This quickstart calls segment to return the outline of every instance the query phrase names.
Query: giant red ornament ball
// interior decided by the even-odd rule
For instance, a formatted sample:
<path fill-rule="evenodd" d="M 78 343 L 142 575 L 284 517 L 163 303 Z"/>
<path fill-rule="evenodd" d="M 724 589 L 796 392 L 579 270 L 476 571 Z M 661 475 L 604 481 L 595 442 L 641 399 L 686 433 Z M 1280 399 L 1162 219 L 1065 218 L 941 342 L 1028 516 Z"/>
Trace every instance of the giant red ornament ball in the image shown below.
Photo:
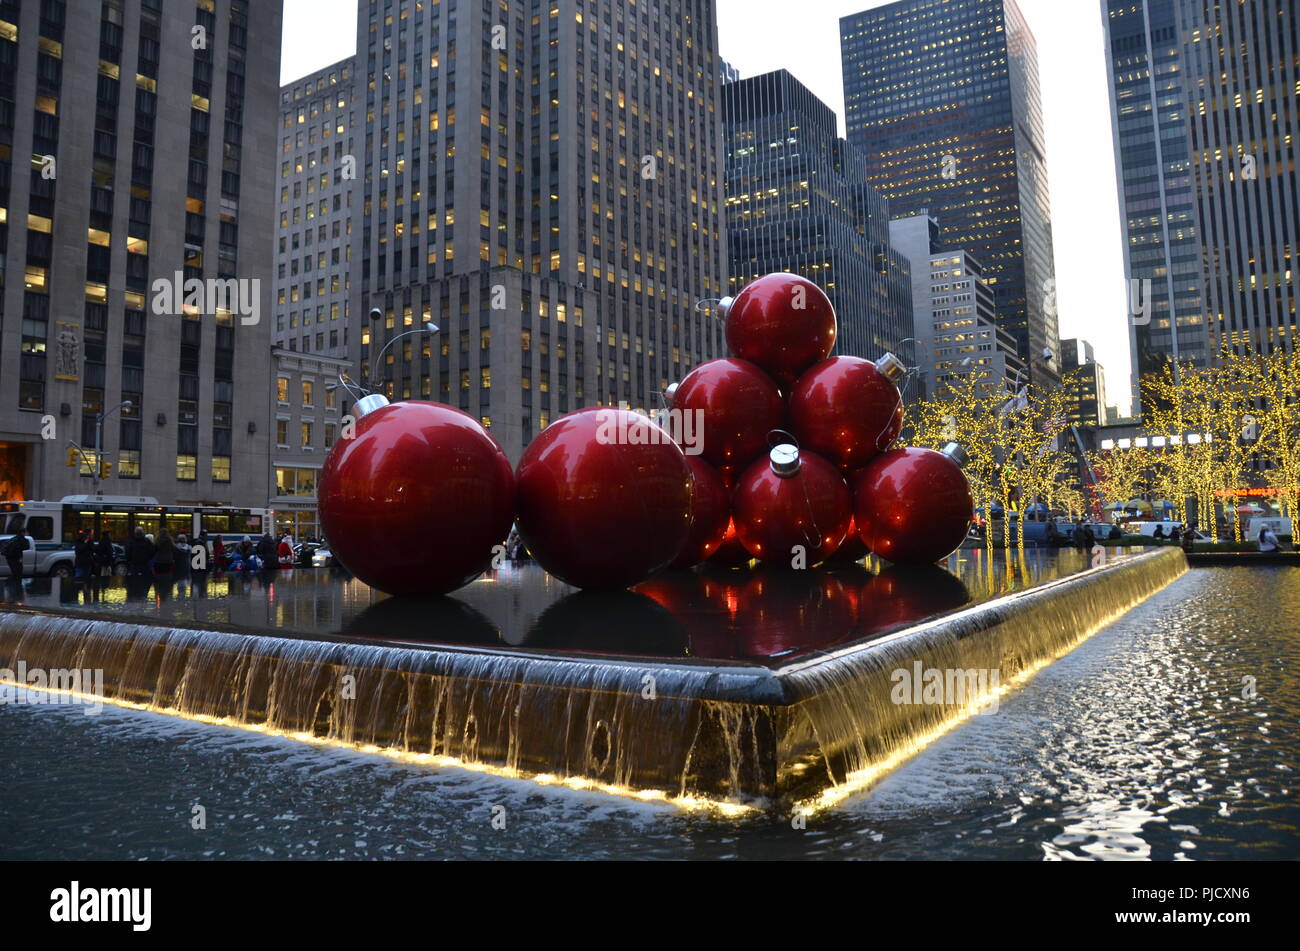
<path fill-rule="evenodd" d="M 767 450 L 767 433 L 784 426 L 785 406 L 776 384 L 754 364 L 738 359 L 723 358 L 701 364 L 685 377 L 673 392 L 671 409 L 676 414 L 697 413 L 700 422 L 692 425 L 700 440 L 702 457 L 713 466 L 732 471 L 744 467 Z"/>
<path fill-rule="evenodd" d="M 789 413 L 792 431 L 802 447 L 825 457 L 847 474 L 859 468 L 890 447 L 901 431 L 903 423 L 903 402 L 896 384 L 905 371 L 902 363 L 890 353 L 875 362 L 852 356 L 837 356 L 816 364 L 800 377 L 790 394 Z"/>
<path fill-rule="evenodd" d="M 363 582 L 393 595 L 442 595 L 469 582 L 489 567 L 495 546 L 502 544 L 510 528 L 514 503 L 514 477 L 506 455 L 474 418 L 452 407 L 430 402 L 406 401 L 388 405 L 382 396 L 365 397 L 357 403 L 355 435 L 337 441 L 326 460 L 317 486 L 321 527 L 338 561 Z"/>
<path fill-rule="evenodd" d="M 688 569 L 708 559 L 718 550 L 727 534 L 730 523 L 730 495 L 717 471 L 698 455 L 687 455 L 686 460 L 692 472 L 691 526 L 687 541 L 670 567 Z"/>
<path fill-rule="evenodd" d="M 943 453 L 921 448 L 896 449 L 878 456 L 856 475 L 854 485 L 855 504 L 854 518 L 863 543 L 880 557 L 897 564 L 931 564 L 955 551 L 966 538 L 974 508 L 969 483 L 960 466 L 966 455 L 956 444 L 950 444 Z"/>
<path fill-rule="evenodd" d="M 768 458 L 755 462 L 741 477 L 732 498 L 732 511 L 736 532 L 742 544 L 753 556 L 769 564 L 793 566 L 796 558 L 795 546 L 803 547 L 805 567 L 812 567 L 833 555 L 844 540 L 852 514 L 852 497 L 845 480 L 834 466 L 816 454 L 802 451 L 788 443 L 773 448 Z"/>
<path fill-rule="evenodd" d="M 830 300 L 817 285 L 798 275 L 783 272 L 764 276 L 750 283 L 721 308 L 725 313 L 727 343 L 733 356 L 753 363 L 768 373 L 786 393 L 802 373 L 812 365 L 830 356 L 836 340 L 837 322 Z"/>
<path fill-rule="evenodd" d="M 527 447 L 516 470 L 518 527 L 531 555 L 550 573 L 575 586 L 590 588 L 628 587 L 644 580 L 673 561 L 686 543 L 691 527 L 692 473 L 685 456 L 666 431 L 642 415 L 626 410 L 594 407 L 565 415 L 542 431 Z"/>

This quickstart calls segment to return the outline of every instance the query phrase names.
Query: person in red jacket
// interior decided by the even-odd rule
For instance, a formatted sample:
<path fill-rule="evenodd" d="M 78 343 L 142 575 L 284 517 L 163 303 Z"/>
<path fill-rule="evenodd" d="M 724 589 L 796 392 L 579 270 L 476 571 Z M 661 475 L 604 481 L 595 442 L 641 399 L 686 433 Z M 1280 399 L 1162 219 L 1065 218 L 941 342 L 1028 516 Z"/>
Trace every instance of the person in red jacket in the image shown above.
<path fill-rule="evenodd" d="M 293 568 L 294 558 L 293 550 L 288 533 L 281 536 L 277 550 L 277 556 L 280 568 Z"/>

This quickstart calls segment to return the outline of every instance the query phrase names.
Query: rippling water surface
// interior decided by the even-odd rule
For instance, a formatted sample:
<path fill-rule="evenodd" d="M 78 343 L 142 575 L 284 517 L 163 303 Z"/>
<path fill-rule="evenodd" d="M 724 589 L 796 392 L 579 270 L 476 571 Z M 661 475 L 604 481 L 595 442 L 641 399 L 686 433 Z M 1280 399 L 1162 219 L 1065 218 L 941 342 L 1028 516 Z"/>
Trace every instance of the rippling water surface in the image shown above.
<path fill-rule="evenodd" d="M 1296 800 L 1300 706 L 1300 568 L 1196 569 L 1044 671 L 990 715 L 970 719 L 868 791 L 794 829 L 788 816 L 730 819 L 450 769 L 432 770 L 356 753 L 112 708 L 89 718 L 77 707 L 0 705 L 0 858 L 727 858 L 1010 858 L 1031 860 L 1293 858 L 1300 856 L 1300 808 Z M 191 828 L 196 804 L 206 811 L 206 829 Z"/>

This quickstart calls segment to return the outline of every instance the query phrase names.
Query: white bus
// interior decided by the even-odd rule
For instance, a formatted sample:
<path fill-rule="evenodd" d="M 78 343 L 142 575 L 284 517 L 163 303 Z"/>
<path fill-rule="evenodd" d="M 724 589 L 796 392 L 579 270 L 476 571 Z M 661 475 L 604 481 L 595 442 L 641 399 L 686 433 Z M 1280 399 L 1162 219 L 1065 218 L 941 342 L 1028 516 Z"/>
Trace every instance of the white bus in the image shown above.
<path fill-rule="evenodd" d="M 258 537 L 274 528 L 274 510 L 220 506 L 163 505 L 151 497 L 100 496 L 66 496 L 59 501 L 0 501 L 0 538 L 8 538 L 22 525 L 37 546 L 72 546 L 82 530 L 89 530 L 97 540 L 100 532 L 108 532 L 113 542 L 124 545 L 138 527 L 156 537 L 164 527 L 174 536 L 183 533 L 192 540 L 205 530 L 209 536 L 221 535 Z"/>

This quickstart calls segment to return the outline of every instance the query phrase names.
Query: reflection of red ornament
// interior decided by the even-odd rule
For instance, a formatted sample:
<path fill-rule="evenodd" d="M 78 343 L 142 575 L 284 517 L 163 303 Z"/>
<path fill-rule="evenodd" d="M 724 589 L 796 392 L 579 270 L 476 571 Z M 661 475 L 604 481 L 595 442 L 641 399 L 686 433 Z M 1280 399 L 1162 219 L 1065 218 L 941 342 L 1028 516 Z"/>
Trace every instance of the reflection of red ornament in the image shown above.
<path fill-rule="evenodd" d="M 869 580 L 860 588 L 859 626 L 864 634 L 880 633 L 890 629 L 918 623 L 928 618 L 964 607 L 971 601 L 970 591 L 962 580 L 937 564 L 918 565 L 891 565 Z"/>
<path fill-rule="evenodd" d="M 634 585 L 669 564 L 683 548 L 691 527 L 691 471 L 683 454 L 666 431 L 643 416 L 626 410 L 594 407 L 565 415 L 540 433 L 526 449 L 517 468 L 519 529 L 529 551 L 550 574 L 579 587 L 607 588 Z"/>
<path fill-rule="evenodd" d="M 905 373 L 904 364 L 891 354 L 886 354 L 877 363 L 854 356 L 838 356 L 818 363 L 801 376 L 791 392 L 789 406 L 791 427 L 802 448 L 818 453 L 847 472 L 858 469 L 891 445 L 901 431 L 903 420 L 903 402 L 896 383 Z"/>
<path fill-rule="evenodd" d="M 359 400 L 354 412 L 358 419 L 354 436 L 338 440 L 327 457 L 318 485 L 318 503 L 322 529 L 336 558 L 362 581 L 393 595 L 444 594 L 469 582 L 489 566 L 494 547 L 503 543 L 513 516 L 514 480 L 507 456 L 472 416 L 446 405 L 410 400 L 388 405 L 381 395 Z"/>
<path fill-rule="evenodd" d="M 835 344 L 837 327 L 834 310 L 827 296 L 817 285 L 798 275 L 783 272 L 764 276 L 750 283 L 725 308 L 727 344 L 733 356 L 753 362 L 773 377 L 785 392 L 806 369 L 829 356 Z"/>
<path fill-rule="evenodd" d="M 855 476 L 855 520 L 863 542 L 880 557 L 897 564 L 930 564 L 952 553 L 966 537 L 973 512 L 973 503 L 969 483 L 959 464 L 966 456 L 956 444 L 950 444 L 943 453 L 917 448 L 892 450 L 875 459 Z"/>
<path fill-rule="evenodd" d="M 677 624 L 686 630 L 689 640 L 689 653 L 697 657 L 721 659 L 734 657 L 734 629 L 741 593 L 749 577 L 748 573 L 727 571 L 706 571 L 668 571 L 636 586 L 633 590 L 654 600 L 671 612 Z"/>
<path fill-rule="evenodd" d="M 807 568 L 820 563 L 836 551 L 844 539 L 852 513 L 852 497 L 844 478 L 829 462 L 812 453 L 802 452 L 792 445 L 782 444 L 773 449 L 768 458 L 754 463 L 742 476 L 733 495 L 732 508 L 736 531 L 743 545 L 755 557 L 773 564 L 793 565 L 796 558 L 795 547 L 801 545 Z"/>
<path fill-rule="evenodd" d="M 854 632 L 854 607 L 856 599 L 836 575 L 824 572 L 775 571 L 760 566 L 746 586 L 742 600 L 741 620 L 736 633 L 736 656 L 742 658 L 767 658 L 822 648 L 851 636 Z"/>
<path fill-rule="evenodd" d="M 732 469 L 746 466 L 766 450 L 768 433 L 784 425 L 785 413 L 784 403 L 775 383 L 755 365 L 739 359 L 718 359 L 699 365 L 678 385 L 672 396 L 672 411 L 683 413 L 700 413 L 702 420 L 697 436 L 701 441 L 701 456 L 712 465 Z"/>
<path fill-rule="evenodd" d="M 830 560 L 838 564 L 857 562 L 868 556 L 871 552 L 863 542 L 857 529 L 855 520 L 851 517 L 845 538 Z"/>
<path fill-rule="evenodd" d="M 716 470 L 698 456 L 685 456 L 693 477 L 691 530 L 686 543 L 670 567 L 689 568 L 711 557 L 722 543 L 730 524 L 730 495 Z"/>
<path fill-rule="evenodd" d="M 753 557 L 741 542 L 737 533 L 733 519 L 729 524 L 722 542 L 709 560 L 710 565 L 726 568 L 742 568 L 747 566 Z"/>

